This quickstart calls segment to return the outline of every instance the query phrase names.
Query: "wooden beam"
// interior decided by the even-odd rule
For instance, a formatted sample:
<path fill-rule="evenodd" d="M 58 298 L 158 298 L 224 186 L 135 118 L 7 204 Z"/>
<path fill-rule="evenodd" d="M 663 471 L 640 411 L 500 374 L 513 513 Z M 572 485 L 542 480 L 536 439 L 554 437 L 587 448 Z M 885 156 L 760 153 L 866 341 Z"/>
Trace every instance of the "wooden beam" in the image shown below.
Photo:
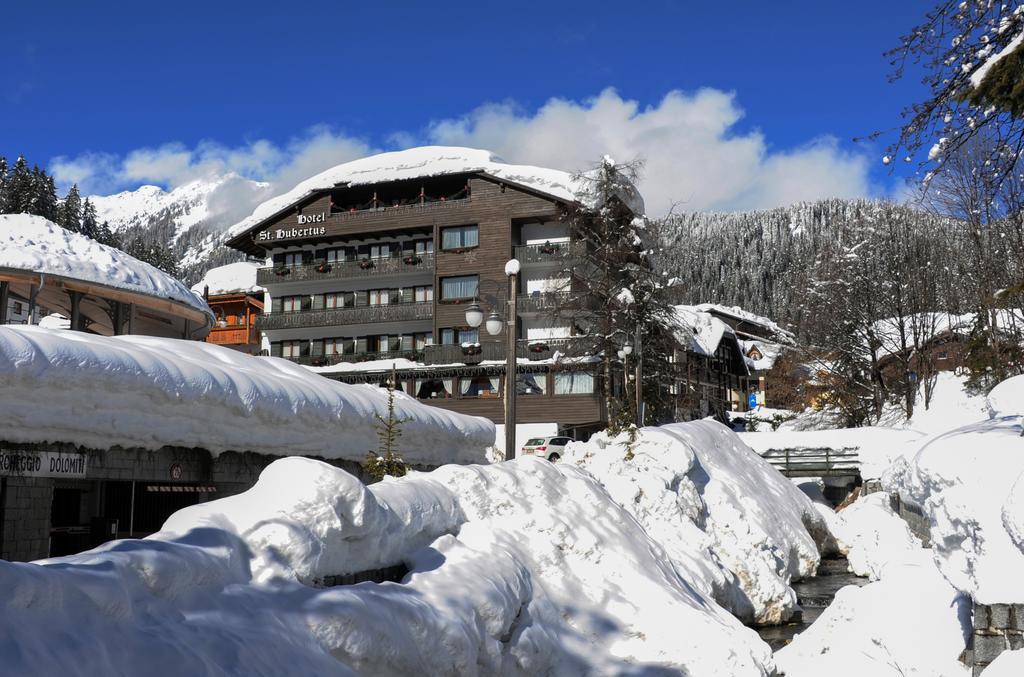
<path fill-rule="evenodd" d="M 0 281 L 0 324 L 7 324 L 9 320 L 9 281 Z"/>
<path fill-rule="evenodd" d="M 53 275 L 45 274 L 46 285 L 68 290 L 77 291 L 87 295 L 125 303 L 131 303 L 143 308 L 154 310 L 177 317 L 182 317 L 200 324 L 205 324 L 208 319 L 206 314 L 179 301 L 156 297 L 145 293 L 121 289 L 101 284 Z M 42 274 L 26 271 L 5 270 L 0 273 L 0 281 L 14 282 L 31 285 L 38 283 Z"/>
<path fill-rule="evenodd" d="M 82 295 L 79 291 L 69 290 L 68 293 L 71 305 L 70 329 L 74 331 L 82 331 L 82 318 L 80 310 L 80 303 Z"/>

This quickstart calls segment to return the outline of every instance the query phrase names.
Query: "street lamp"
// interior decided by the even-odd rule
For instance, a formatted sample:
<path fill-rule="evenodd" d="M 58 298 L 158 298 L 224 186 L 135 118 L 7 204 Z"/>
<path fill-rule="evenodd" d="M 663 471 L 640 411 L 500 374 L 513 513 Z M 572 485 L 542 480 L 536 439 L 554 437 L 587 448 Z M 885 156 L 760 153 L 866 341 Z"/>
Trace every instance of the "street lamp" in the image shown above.
<path fill-rule="evenodd" d="M 497 310 L 491 310 L 484 323 L 484 312 L 479 303 L 475 302 L 467 308 L 465 315 L 466 321 L 469 326 L 477 329 L 483 323 L 489 335 L 496 336 L 501 333 L 503 326 L 507 326 L 507 343 L 505 393 L 505 460 L 513 460 L 516 455 L 516 394 L 517 368 L 516 364 L 517 306 L 517 283 L 520 266 L 519 260 L 513 258 L 506 263 L 507 289 L 506 318 L 503 320 Z"/>

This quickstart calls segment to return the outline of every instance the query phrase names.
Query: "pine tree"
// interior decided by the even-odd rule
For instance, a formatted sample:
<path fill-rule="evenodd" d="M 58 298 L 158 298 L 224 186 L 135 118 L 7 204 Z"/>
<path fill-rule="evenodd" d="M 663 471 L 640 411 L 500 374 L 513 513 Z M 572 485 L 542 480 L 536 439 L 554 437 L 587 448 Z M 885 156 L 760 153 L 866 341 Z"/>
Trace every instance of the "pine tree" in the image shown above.
<path fill-rule="evenodd" d="M 408 468 L 399 452 L 399 439 L 402 433 L 401 425 L 412 419 L 397 417 L 395 409 L 395 390 L 397 382 L 396 370 L 393 368 L 387 383 L 388 400 L 386 418 L 375 412 L 376 423 L 375 427 L 379 442 L 377 452 L 369 451 L 363 467 L 372 478 L 378 481 L 382 480 L 385 476 L 400 477 L 408 473 Z"/>
<path fill-rule="evenodd" d="M 67 194 L 62 202 L 58 205 L 55 223 L 70 231 L 80 233 L 92 237 L 94 236 L 83 228 L 83 221 L 82 200 L 78 189 L 77 184 L 73 184 L 69 189 Z"/>
<path fill-rule="evenodd" d="M 32 213 L 34 187 L 31 174 L 24 156 L 19 156 L 16 160 L 7 183 L 7 191 L 6 208 L 9 213 Z"/>
<path fill-rule="evenodd" d="M 8 185 L 9 181 L 7 159 L 0 155 L 0 214 L 10 213 L 8 206 Z"/>

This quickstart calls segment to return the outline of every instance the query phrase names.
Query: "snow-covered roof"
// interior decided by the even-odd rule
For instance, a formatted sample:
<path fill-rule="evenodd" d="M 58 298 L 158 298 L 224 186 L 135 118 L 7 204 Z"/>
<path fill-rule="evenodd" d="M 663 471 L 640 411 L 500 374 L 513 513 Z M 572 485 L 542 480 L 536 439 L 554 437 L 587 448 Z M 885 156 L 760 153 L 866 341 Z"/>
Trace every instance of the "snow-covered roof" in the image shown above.
<path fill-rule="evenodd" d="M 723 338 L 728 336 L 735 340 L 735 333 L 725 322 L 707 312 L 700 310 L 696 306 L 680 305 L 674 307 L 679 327 L 677 334 L 677 340 L 684 345 L 689 345 L 694 352 L 707 356 L 713 356 Z"/>
<path fill-rule="evenodd" d="M 37 274 L 52 275 L 143 294 L 184 304 L 213 318 L 213 314 L 203 299 L 195 294 L 180 281 L 149 264 L 139 260 L 115 248 L 101 244 L 83 235 L 66 230 L 42 217 L 25 214 L 0 215 L 0 269 L 13 269 Z"/>
<path fill-rule="evenodd" d="M 133 335 L 108 337 L 29 326 L 9 326 L 0 329 L 0 440 L 19 443 L 66 442 L 101 450 L 116 445 L 154 450 L 166 446 L 206 448 L 214 456 L 226 451 L 249 451 L 272 455 L 307 455 L 362 461 L 377 444 L 374 414 L 386 415 L 386 391 L 371 385 L 349 385 L 314 376 L 307 370 L 284 359 L 254 357 L 209 343 Z M 408 463 L 434 465 L 451 462 L 484 462 L 484 448 L 494 443 L 495 429 L 490 421 L 425 405 L 404 394 L 396 393 L 396 416 L 405 418 L 402 454 Z"/>
<path fill-rule="evenodd" d="M 401 151 L 378 154 L 338 165 L 303 181 L 289 191 L 260 204 L 251 215 L 229 229 L 228 238 L 235 237 L 310 195 L 339 185 L 356 186 L 455 174 L 482 173 L 520 185 L 568 202 L 579 202 L 589 206 L 593 205 L 587 194 L 587 185 L 568 172 L 556 169 L 510 164 L 489 151 L 464 147 L 424 146 Z M 636 215 L 644 214 L 643 199 L 634 189 L 630 194 L 619 196 Z"/>
<path fill-rule="evenodd" d="M 210 296 L 241 293 L 254 294 L 265 292 L 265 288 L 256 283 L 257 271 L 261 266 L 257 263 L 251 262 L 237 262 L 208 270 L 201 281 L 192 287 L 192 291 L 202 296 L 207 289 Z"/>
<path fill-rule="evenodd" d="M 781 344 L 763 340 L 740 340 L 739 342 L 749 368 L 758 371 L 765 371 L 773 368 L 777 360 L 787 348 Z M 753 359 L 749 355 L 753 348 L 756 348 L 762 357 L 759 359 Z"/>
<path fill-rule="evenodd" d="M 703 303 L 695 306 L 696 309 L 705 312 L 714 312 L 763 327 L 770 332 L 780 340 L 792 341 L 794 337 L 792 333 L 782 328 L 776 323 L 770 319 L 747 311 L 737 306 L 727 306 L 711 303 Z"/>

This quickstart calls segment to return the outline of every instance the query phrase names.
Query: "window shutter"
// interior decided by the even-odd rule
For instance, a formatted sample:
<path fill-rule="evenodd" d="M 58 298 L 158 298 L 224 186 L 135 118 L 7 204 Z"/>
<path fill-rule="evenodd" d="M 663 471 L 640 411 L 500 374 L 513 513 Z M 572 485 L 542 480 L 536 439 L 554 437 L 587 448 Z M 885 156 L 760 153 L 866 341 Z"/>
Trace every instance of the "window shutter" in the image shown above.
<path fill-rule="evenodd" d="M 311 354 L 314 356 L 322 356 L 324 353 L 324 344 L 323 340 L 315 340 L 311 342 Z"/>
<path fill-rule="evenodd" d="M 271 309 L 272 313 L 279 313 L 283 311 L 283 299 L 280 297 L 272 297 Z M 280 344 L 277 343 L 279 352 L 280 352 Z"/>
<path fill-rule="evenodd" d="M 320 310 L 325 308 L 325 295 L 321 294 L 317 294 L 313 296 L 312 305 L 313 310 Z"/>
<path fill-rule="evenodd" d="M 300 308 L 303 310 L 309 310 L 312 305 L 312 298 L 309 296 L 302 296 L 300 303 L 301 303 Z"/>
<path fill-rule="evenodd" d="M 356 341 L 356 354 L 365 354 L 367 351 L 367 337 L 359 337 Z"/>
<path fill-rule="evenodd" d="M 285 253 L 279 253 L 274 255 L 273 256 L 273 261 L 275 266 L 279 266 L 284 265 L 285 261 Z"/>
<path fill-rule="evenodd" d="M 275 342 L 271 344 L 271 349 L 270 353 L 272 357 L 282 357 L 282 347 L 280 342 Z"/>

